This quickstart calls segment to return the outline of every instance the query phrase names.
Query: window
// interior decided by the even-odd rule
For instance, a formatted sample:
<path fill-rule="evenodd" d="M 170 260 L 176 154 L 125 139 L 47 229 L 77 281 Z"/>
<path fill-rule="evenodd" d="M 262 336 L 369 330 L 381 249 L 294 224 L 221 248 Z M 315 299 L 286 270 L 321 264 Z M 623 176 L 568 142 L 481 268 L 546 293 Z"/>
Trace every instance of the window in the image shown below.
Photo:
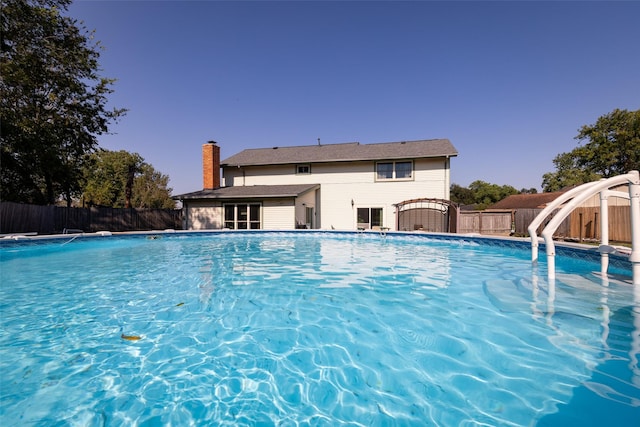
<path fill-rule="evenodd" d="M 235 205 L 225 205 L 224 208 L 224 228 L 233 229 L 235 229 Z"/>
<path fill-rule="evenodd" d="M 410 161 L 401 161 L 397 162 L 380 162 L 376 163 L 376 180 L 382 181 L 385 180 L 411 180 L 413 177 L 412 170 L 413 172 L 413 163 Z"/>
<path fill-rule="evenodd" d="M 382 225 L 382 208 L 372 208 L 370 209 L 371 215 L 371 228 L 376 227 L 381 227 Z"/>
<path fill-rule="evenodd" d="M 298 164 L 300 165 L 296 165 L 296 174 L 310 174 L 310 165 L 308 164 Z"/>
<path fill-rule="evenodd" d="M 395 178 L 398 179 L 411 179 L 412 177 L 412 162 L 396 162 L 395 165 Z"/>
<path fill-rule="evenodd" d="M 377 163 L 377 179 L 380 180 L 388 180 L 393 179 L 393 163 Z"/>
<path fill-rule="evenodd" d="M 230 229 L 261 229 L 261 204 L 224 204 L 224 227 Z"/>
<path fill-rule="evenodd" d="M 383 221 L 383 208 L 357 208 L 357 227 L 360 229 L 370 229 L 376 227 L 382 227 Z"/>

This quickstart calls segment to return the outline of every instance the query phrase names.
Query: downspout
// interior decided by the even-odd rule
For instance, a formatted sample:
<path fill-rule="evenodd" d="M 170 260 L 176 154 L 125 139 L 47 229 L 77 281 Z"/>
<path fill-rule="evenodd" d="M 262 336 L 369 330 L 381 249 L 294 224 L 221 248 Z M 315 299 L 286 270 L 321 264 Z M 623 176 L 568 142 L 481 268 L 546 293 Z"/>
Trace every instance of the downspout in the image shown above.
<path fill-rule="evenodd" d="M 443 199 L 450 200 L 450 160 L 449 156 L 445 156 L 444 173 L 445 173 L 444 186 L 445 186 L 444 191 L 444 195 Z"/>

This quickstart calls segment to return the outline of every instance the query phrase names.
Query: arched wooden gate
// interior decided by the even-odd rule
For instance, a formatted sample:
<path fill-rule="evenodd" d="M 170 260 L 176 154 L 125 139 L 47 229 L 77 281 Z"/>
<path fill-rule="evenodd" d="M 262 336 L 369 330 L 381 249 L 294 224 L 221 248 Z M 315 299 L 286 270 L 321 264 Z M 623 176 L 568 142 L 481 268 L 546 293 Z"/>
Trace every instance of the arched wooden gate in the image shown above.
<path fill-rule="evenodd" d="M 449 232 L 453 233 L 457 232 L 458 214 L 458 206 L 449 200 L 441 199 L 423 198 L 404 201 L 395 205 L 396 207 L 397 231 L 413 231 L 417 230 L 433 232 Z"/>

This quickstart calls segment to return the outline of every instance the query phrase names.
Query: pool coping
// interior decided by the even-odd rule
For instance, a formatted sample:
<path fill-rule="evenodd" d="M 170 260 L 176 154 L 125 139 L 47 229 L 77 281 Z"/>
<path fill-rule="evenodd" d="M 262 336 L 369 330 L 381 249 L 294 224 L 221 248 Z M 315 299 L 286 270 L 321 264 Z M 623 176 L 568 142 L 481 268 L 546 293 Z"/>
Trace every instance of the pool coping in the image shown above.
<path fill-rule="evenodd" d="M 91 239 L 112 237 L 174 235 L 210 235 L 232 233 L 236 234 L 251 233 L 261 234 L 282 233 L 366 235 L 384 238 L 388 236 L 410 236 L 445 241 L 458 241 L 507 248 L 531 250 L 531 239 L 524 237 L 485 235 L 475 233 L 463 234 L 429 232 L 419 231 L 387 231 L 367 230 L 363 231 L 343 230 L 307 229 L 285 230 L 230 230 L 226 229 L 218 230 L 184 230 L 166 229 L 164 230 L 153 230 L 120 232 L 100 231 L 92 233 L 76 233 L 45 235 L 34 235 L 30 233 L 17 233 L 6 235 L 0 239 L 0 249 L 4 247 L 24 246 L 30 244 L 43 244 L 52 241 L 68 240 L 68 242 L 78 239 Z M 571 242 L 554 241 L 557 255 L 596 262 L 600 262 L 601 256 L 597 246 Z M 609 258 L 611 267 L 632 271 L 632 266 L 628 256 L 610 253 Z M 538 238 L 540 255 L 540 261 L 546 264 L 546 256 L 544 252 L 546 246 L 542 238 Z"/>

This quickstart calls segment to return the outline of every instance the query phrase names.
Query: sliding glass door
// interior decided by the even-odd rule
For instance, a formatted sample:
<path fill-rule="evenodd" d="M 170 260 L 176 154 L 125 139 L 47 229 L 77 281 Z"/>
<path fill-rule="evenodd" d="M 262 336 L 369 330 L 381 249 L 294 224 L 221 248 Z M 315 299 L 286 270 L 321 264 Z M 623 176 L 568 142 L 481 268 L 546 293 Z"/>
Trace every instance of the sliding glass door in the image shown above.
<path fill-rule="evenodd" d="M 237 204 L 224 204 L 224 227 L 230 229 L 261 229 L 261 205 L 257 203 L 241 203 Z"/>

